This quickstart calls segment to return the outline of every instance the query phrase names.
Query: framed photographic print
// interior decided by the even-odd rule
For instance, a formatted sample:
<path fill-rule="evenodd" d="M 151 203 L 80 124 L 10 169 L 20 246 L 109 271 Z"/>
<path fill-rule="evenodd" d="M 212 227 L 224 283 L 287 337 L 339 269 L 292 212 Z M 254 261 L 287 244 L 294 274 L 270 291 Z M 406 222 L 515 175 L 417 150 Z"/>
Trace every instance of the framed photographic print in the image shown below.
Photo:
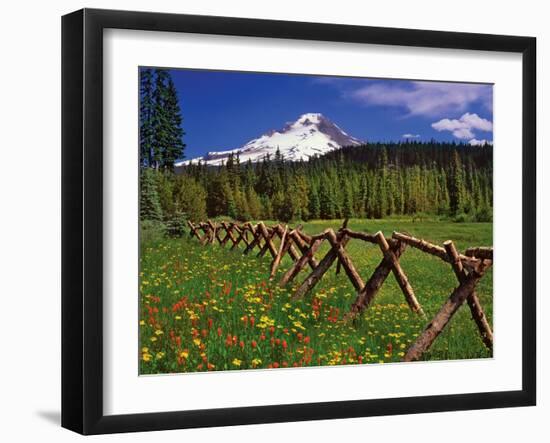
<path fill-rule="evenodd" d="M 534 405 L 536 400 L 535 283 L 536 232 L 535 201 L 535 73 L 535 38 L 232 18 L 84 9 L 62 17 L 63 187 L 62 426 L 84 434 L 92 434 Z"/>

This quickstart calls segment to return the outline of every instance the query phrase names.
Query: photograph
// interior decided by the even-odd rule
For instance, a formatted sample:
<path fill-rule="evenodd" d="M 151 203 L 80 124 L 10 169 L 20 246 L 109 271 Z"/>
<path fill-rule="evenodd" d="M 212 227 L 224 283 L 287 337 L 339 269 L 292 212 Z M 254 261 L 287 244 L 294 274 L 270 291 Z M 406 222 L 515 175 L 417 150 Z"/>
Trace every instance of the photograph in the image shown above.
<path fill-rule="evenodd" d="M 346 77 L 290 73 L 246 72 L 139 66 L 139 80 L 139 252 L 139 375 L 217 371 L 292 368 L 493 358 L 493 291 L 492 270 L 493 214 L 493 84 L 480 83 Z"/>

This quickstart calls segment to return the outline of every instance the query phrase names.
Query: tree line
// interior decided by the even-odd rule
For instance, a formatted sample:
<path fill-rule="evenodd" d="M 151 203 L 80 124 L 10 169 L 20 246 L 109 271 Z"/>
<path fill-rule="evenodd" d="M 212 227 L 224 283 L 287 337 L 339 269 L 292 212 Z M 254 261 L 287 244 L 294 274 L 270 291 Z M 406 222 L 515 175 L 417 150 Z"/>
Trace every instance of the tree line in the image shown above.
<path fill-rule="evenodd" d="M 287 162 L 279 151 L 272 157 L 267 156 L 262 161 L 241 163 L 238 155 L 231 155 L 222 166 L 211 167 L 201 162 L 177 168 L 160 170 L 149 167 L 142 168 L 141 218 L 176 224 L 186 219 L 203 220 L 207 217 L 226 217 L 237 220 L 272 219 L 288 222 L 292 221 L 318 219 L 337 219 L 349 217 L 380 218 L 397 215 L 416 216 L 424 214 L 450 218 L 459 221 L 492 221 L 492 145 L 478 146 L 430 141 L 426 142 L 374 143 L 344 148 L 307 161 Z"/>

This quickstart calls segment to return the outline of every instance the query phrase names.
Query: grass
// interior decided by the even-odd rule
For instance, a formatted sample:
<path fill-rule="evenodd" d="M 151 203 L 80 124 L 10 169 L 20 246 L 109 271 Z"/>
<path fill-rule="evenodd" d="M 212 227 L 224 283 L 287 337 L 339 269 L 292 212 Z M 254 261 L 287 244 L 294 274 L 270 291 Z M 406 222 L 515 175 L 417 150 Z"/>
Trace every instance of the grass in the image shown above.
<path fill-rule="evenodd" d="M 238 250 L 223 249 L 216 245 L 201 246 L 197 240 L 186 237 L 178 239 L 150 240 L 141 243 L 140 302 L 140 374 L 149 374 L 220 370 L 397 362 L 428 322 L 410 311 L 398 286 L 391 274 L 367 311 L 356 322 L 344 318 L 355 298 L 355 290 L 343 272 L 336 276 L 333 267 L 303 300 L 291 301 L 293 290 L 307 275 L 304 270 L 289 288 L 280 289 L 276 283 L 290 264 L 290 259 L 285 258 L 274 281 L 267 280 L 271 261 L 268 254 L 261 259 L 252 254 L 245 256 Z M 350 220 L 350 229 L 373 233 L 381 229 L 388 237 L 395 229 L 439 244 L 451 238 L 459 250 L 472 246 L 492 246 L 492 223 L 456 223 L 425 220 L 396 219 L 376 220 Z M 420 303 L 429 318 L 433 317 L 457 283 L 450 266 L 439 259 L 408 247 L 400 261 Z M 467 306 L 463 306 L 423 358 L 429 360 L 469 359 L 492 357 L 480 338 Z M 346 248 L 365 282 L 381 259 L 381 254 L 377 246 L 352 239 Z M 477 292 L 488 319 L 492 325 L 492 274 L 490 270 L 479 284 Z M 338 229 L 339 221 L 314 221 L 303 224 L 307 233 L 318 233 L 329 227 Z M 325 245 L 315 256 L 322 257 L 329 247 Z"/>

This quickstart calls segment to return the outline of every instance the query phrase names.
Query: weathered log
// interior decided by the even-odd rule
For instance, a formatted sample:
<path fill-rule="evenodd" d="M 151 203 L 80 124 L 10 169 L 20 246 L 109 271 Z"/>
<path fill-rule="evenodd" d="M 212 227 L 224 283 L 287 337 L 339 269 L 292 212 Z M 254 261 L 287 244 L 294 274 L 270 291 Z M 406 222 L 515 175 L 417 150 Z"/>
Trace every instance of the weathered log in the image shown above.
<path fill-rule="evenodd" d="M 433 244 L 425 240 L 418 239 L 409 235 L 397 232 L 392 233 L 393 238 L 408 244 L 410 246 L 427 253 L 438 257 L 444 261 L 449 262 L 449 258 L 444 248 Z M 459 254 L 459 256 L 464 266 L 465 266 L 470 270 L 476 269 L 480 265 L 481 261 L 477 259 Z"/>
<path fill-rule="evenodd" d="M 257 255 L 259 257 L 263 257 L 268 250 L 271 254 L 274 258 L 277 252 L 272 240 L 276 232 L 273 228 L 270 233 L 265 225 L 261 221 L 258 226 L 263 237 L 265 241 L 265 244 Z"/>
<path fill-rule="evenodd" d="M 470 257 L 474 257 L 478 258 L 483 259 L 493 260 L 493 248 L 491 247 L 472 247 L 474 248 L 469 248 L 465 251 L 465 255 Z"/>
<path fill-rule="evenodd" d="M 295 261 L 300 257 L 300 254 L 297 252 L 295 247 L 293 246 L 292 241 L 288 236 L 286 241 L 290 241 L 290 244 L 287 250 L 288 253 L 294 262 Z M 279 236 L 282 240 L 282 236 L 286 230 L 286 226 L 284 230 L 279 224 L 275 229 L 276 229 Z M 292 231 L 294 231 L 298 228 L 294 228 L 296 229 Z"/>
<path fill-rule="evenodd" d="M 490 326 L 481 305 L 479 298 L 474 290 L 468 295 L 467 300 L 472 316 L 477 326 L 483 342 L 489 350 L 493 350 L 493 334 Z M 464 269 L 455 246 L 451 240 L 444 242 L 444 246 L 449 256 L 453 270 L 459 282 L 462 283 L 467 279 L 468 275 Z"/>
<path fill-rule="evenodd" d="M 351 313 L 359 313 L 366 309 L 371 303 L 388 276 L 392 269 L 391 262 L 388 258 L 384 257 L 375 270 L 365 285 L 359 293 L 351 307 Z M 400 257 L 406 248 L 406 244 L 396 241 L 391 248 L 396 258 Z"/>
<path fill-rule="evenodd" d="M 347 229 L 342 230 L 343 233 L 352 238 L 361 240 L 375 244 L 377 243 L 375 236 L 371 234 L 360 232 L 353 231 L 349 229 L 345 228 Z"/>
<path fill-rule="evenodd" d="M 339 231 L 346 229 L 349 221 L 349 218 L 345 218 Z M 336 274 L 337 276 L 340 272 L 341 268 L 341 262 L 342 261 L 338 260 L 336 268 Z"/>
<path fill-rule="evenodd" d="M 291 242 L 287 240 L 287 236 L 288 226 L 286 226 L 282 235 L 280 245 L 277 254 L 274 258 L 272 262 L 270 276 L 269 278 L 272 279 L 274 276 L 283 256 L 290 248 Z"/>
<path fill-rule="evenodd" d="M 304 281 L 297 290 L 292 298 L 295 299 L 300 298 L 313 288 L 317 284 L 324 274 L 331 266 L 338 256 L 336 250 L 332 247 L 327 253 L 319 263 L 319 264 Z M 349 240 L 349 237 L 345 237 L 342 241 L 342 246 L 345 246 Z M 337 236 L 338 241 L 340 241 L 340 235 Z"/>
<path fill-rule="evenodd" d="M 204 233 L 204 234 L 201 239 L 200 242 L 201 245 L 205 245 L 208 241 L 209 239 L 209 235 L 210 229 L 208 225 L 203 223 L 200 224 L 200 228 Z"/>
<path fill-rule="evenodd" d="M 191 221 L 188 220 L 187 223 L 190 228 L 190 235 L 191 237 L 196 236 L 199 241 L 203 240 L 198 232 L 197 233 L 198 227 L 194 225 Z"/>
<path fill-rule="evenodd" d="M 337 252 L 338 262 L 343 267 L 348 277 L 357 291 L 359 291 L 364 287 L 364 283 L 361 277 L 355 268 L 350 258 L 342 244 L 347 237 L 346 236 L 342 236 L 339 242 L 333 230 L 328 230 L 327 234 L 327 238 L 331 245 L 333 249 Z"/>
<path fill-rule="evenodd" d="M 260 231 L 257 226 L 250 226 L 251 231 L 253 236 L 253 240 L 252 241 L 243 252 L 245 255 L 247 254 L 257 246 L 261 248 L 261 241 L 262 235 Z"/>
<path fill-rule="evenodd" d="M 223 227 L 226 231 L 228 235 L 230 240 L 232 241 L 232 246 L 231 248 L 232 250 L 236 243 L 236 239 L 234 236 L 232 230 L 234 229 L 230 226 L 228 226 L 226 222 L 222 222 L 222 225 Z"/>
<path fill-rule="evenodd" d="M 250 245 L 249 244 L 249 240 L 248 242 L 247 235 L 248 231 L 244 228 L 234 225 L 234 229 L 236 230 L 239 235 L 237 238 L 237 243 L 238 245 L 241 241 L 245 243 L 246 246 Z"/>
<path fill-rule="evenodd" d="M 243 232 L 237 224 L 231 223 L 230 226 L 230 228 L 235 230 L 237 233 L 237 237 L 235 237 L 235 241 L 231 248 L 231 250 L 236 249 L 242 240 L 243 242 Z"/>
<path fill-rule="evenodd" d="M 210 220 L 207 221 L 207 222 L 210 228 L 210 243 L 213 244 L 215 239 L 216 239 L 216 225 Z"/>
<path fill-rule="evenodd" d="M 303 254 L 286 272 L 281 279 L 279 283 L 280 286 L 283 287 L 293 280 L 304 267 L 308 264 L 315 253 L 319 247 L 323 240 L 321 239 L 316 239 L 313 243 Z M 314 269 L 318 266 L 316 264 L 315 268 L 311 268 Z"/>
<path fill-rule="evenodd" d="M 298 228 L 289 234 L 300 251 L 304 255 L 309 250 L 312 244 L 306 242 L 302 237 Z M 313 254 L 308 257 L 308 263 L 312 270 L 318 266 L 318 262 L 315 258 Z M 300 259 L 300 257 L 297 258 Z"/>
<path fill-rule="evenodd" d="M 412 311 L 420 315 L 424 315 L 422 308 L 417 300 L 412 287 L 409 282 L 407 277 L 401 267 L 398 259 L 391 249 L 382 232 L 378 231 L 375 235 L 376 240 L 385 257 L 389 260 L 393 274 L 405 297 L 407 303 Z"/>
<path fill-rule="evenodd" d="M 478 271 L 471 271 L 465 280 L 454 290 L 438 312 L 413 345 L 409 348 L 402 361 L 410 361 L 419 360 L 424 353 L 429 349 L 435 340 L 441 333 L 459 308 L 466 300 L 469 294 L 474 291 L 476 285 L 483 275 L 485 266 L 478 267 Z"/>

